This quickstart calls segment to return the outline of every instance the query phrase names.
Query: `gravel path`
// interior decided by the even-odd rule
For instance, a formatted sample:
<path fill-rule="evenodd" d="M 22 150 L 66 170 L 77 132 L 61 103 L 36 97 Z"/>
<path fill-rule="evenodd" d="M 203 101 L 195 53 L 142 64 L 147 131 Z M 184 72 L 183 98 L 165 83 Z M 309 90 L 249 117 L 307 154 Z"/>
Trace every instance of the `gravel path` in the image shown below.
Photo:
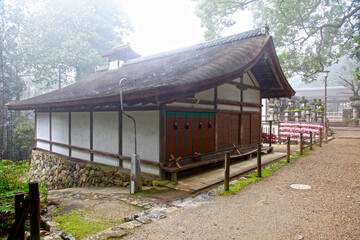
<path fill-rule="evenodd" d="M 168 218 L 145 225 L 138 229 L 131 235 L 124 237 L 128 239 L 360 239 L 360 131 L 350 131 L 336 130 L 337 136 L 350 137 L 352 139 L 342 138 L 335 139 L 320 147 L 316 147 L 315 151 L 307 153 L 305 157 L 299 158 L 292 164 L 279 169 L 275 174 L 245 188 L 236 194 L 231 196 L 216 197 L 215 201 L 195 207 L 184 208 L 168 214 Z M 311 189 L 307 190 L 292 189 L 289 185 L 294 183 L 311 185 Z"/>

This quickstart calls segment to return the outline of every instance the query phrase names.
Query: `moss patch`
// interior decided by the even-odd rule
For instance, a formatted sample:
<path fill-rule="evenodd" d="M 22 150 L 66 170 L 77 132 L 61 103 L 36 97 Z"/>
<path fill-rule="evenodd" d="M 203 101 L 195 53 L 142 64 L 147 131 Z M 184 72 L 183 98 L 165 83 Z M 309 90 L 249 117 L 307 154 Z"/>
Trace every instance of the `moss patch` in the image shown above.
<path fill-rule="evenodd" d="M 150 196 L 155 194 L 159 194 L 167 192 L 172 191 L 172 189 L 166 188 L 149 188 L 151 189 L 143 190 L 141 191 L 133 194 L 133 195 L 142 196 Z"/>
<path fill-rule="evenodd" d="M 92 209 L 87 207 L 79 211 L 71 211 L 70 213 L 59 216 L 53 219 L 60 224 L 58 227 L 59 229 L 68 230 L 68 233 L 72 234 L 76 239 L 82 239 L 88 236 L 107 229 L 113 226 L 118 225 L 124 222 L 124 220 L 107 219 L 102 217 L 90 210 Z"/>

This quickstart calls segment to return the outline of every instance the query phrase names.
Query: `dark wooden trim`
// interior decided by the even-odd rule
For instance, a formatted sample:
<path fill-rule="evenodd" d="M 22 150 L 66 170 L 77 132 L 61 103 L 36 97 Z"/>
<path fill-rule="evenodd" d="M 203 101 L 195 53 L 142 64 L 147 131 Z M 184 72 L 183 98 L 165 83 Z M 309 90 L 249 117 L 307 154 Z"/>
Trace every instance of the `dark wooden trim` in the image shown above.
<path fill-rule="evenodd" d="M 236 101 L 228 100 L 218 99 L 217 102 L 218 104 L 227 105 L 239 106 L 250 107 L 256 107 L 261 108 L 262 104 L 246 103 L 245 103 L 241 101 Z"/>
<path fill-rule="evenodd" d="M 217 144 L 216 146 L 217 142 L 217 130 L 216 132 L 217 122 L 216 120 L 217 118 L 215 113 L 214 120 L 214 125 L 213 129 L 214 133 L 214 150 L 216 150 Z M 218 105 L 217 103 L 218 97 L 218 87 L 215 87 L 214 90 L 214 109 L 217 113 L 218 109 Z"/>
<path fill-rule="evenodd" d="M 191 99 L 179 99 L 181 100 L 177 100 L 174 102 L 181 103 L 197 104 L 208 105 L 212 105 L 212 107 L 215 103 L 212 101 L 203 100 Z"/>
<path fill-rule="evenodd" d="M 94 112 L 90 111 L 90 150 L 93 150 L 93 113 Z M 94 156 L 93 152 L 90 152 L 90 161 L 94 161 Z"/>
<path fill-rule="evenodd" d="M 252 79 L 251 73 L 250 75 L 248 71 L 247 74 L 255 87 L 257 88 L 253 78 Z M 256 81 L 258 82 L 257 79 Z"/>
<path fill-rule="evenodd" d="M 159 160 L 160 166 L 164 166 L 166 163 L 166 109 L 164 105 L 162 105 L 159 112 Z M 159 174 L 162 179 L 166 177 L 165 174 L 165 172 L 163 170 L 159 169 Z"/>
<path fill-rule="evenodd" d="M 168 111 L 172 111 L 187 112 L 216 112 L 216 110 L 212 109 L 206 109 L 200 108 L 202 109 L 196 108 L 192 108 L 172 106 L 166 106 L 166 110 Z"/>
<path fill-rule="evenodd" d="M 214 99 L 213 103 L 214 105 L 214 109 L 217 110 L 218 106 L 217 107 L 218 93 L 218 87 L 215 87 L 214 90 Z"/>
<path fill-rule="evenodd" d="M 69 120 L 68 127 L 69 125 L 68 129 L 69 128 L 68 130 L 69 144 L 71 147 L 71 112 L 67 113 L 69 114 L 68 122 Z M 72 148 L 69 148 L 69 155 L 71 158 L 72 154 Z"/>
<path fill-rule="evenodd" d="M 49 137 L 50 143 L 52 140 L 52 112 L 49 112 Z M 50 150 L 51 152 L 52 150 L 52 145 L 51 142 L 49 148 Z"/>
<path fill-rule="evenodd" d="M 122 155 L 123 151 L 122 146 L 123 146 L 122 141 L 123 134 L 122 133 L 122 112 L 120 109 L 118 112 L 118 155 Z M 119 166 L 122 167 L 123 167 L 123 163 L 122 159 L 119 158 Z"/>
<path fill-rule="evenodd" d="M 106 108 L 93 107 L 89 106 L 90 107 L 85 107 L 81 109 L 77 108 L 63 108 L 47 109 L 43 108 L 41 109 L 37 109 L 38 112 L 85 112 L 92 112 L 90 111 L 97 112 L 106 112 L 113 111 L 117 112 L 119 109 L 119 107 L 117 106 Z M 158 106 L 124 106 L 124 111 L 151 111 L 158 110 L 161 108 Z"/>
<path fill-rule="evenodd" d="M 93 149 L 93 150 L 86 148 L 76 146 L 72 146 L 68 144 L 61 143 L 47 140 L 39 139 L 35 139 L 38 141 L 39 141 L 52 144 L 70 148 L 87 152 L 94 154 L 99 154 L 105 156 L 131 161 L 131 157 L 119 155 L 120 154 L 115 154 Z M 140 159 L 140 162 L 145 164 L 159 167 L 161 165 L 158 163 L 150 160 Z M 47 150 L 41 148 L 37 148 L 37 146 L 35 149 L 49 152 L 50 153 L 58 154 L 60 153 L 51 152 Z M 61 155 L 68 157 L 70 157 L 62 154 Z M 86 161 L 88 160 L 83 160 Z"/>

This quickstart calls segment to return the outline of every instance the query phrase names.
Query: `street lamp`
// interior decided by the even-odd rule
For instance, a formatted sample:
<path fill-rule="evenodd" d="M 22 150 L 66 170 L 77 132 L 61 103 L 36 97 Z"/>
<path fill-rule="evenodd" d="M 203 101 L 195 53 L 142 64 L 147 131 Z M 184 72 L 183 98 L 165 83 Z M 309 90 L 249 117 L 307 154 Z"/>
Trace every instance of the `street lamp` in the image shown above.
<path fill-rule="evenodd" d="M 323 121 L 325 132 L 325 143 L 327 143 L 327 80 L 329 72 L 330 71 L 323 71 L 324 75 L 325 91 L 324 108 L 324 123 Z"/>

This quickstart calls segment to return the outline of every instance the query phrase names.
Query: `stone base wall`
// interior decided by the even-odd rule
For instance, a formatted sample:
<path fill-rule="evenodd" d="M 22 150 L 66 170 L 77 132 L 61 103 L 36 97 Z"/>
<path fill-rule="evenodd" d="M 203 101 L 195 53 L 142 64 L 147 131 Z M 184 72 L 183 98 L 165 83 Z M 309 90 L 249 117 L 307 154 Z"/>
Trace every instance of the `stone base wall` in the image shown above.
<path fill-rule="evenodd" d="M 49 189 L 57 189 L 73 187 L 104 187 L 119 186 L 123 187 L 129 185 L 130 174 L 129 170 L 118 167 L 78 160 L 69 160 L 57 155 L 37 150 L 33 150 L 31 164 L 30 177 L 31 181 L 36 181 L 46 183 Z M 152 180 L 157 179 L 157 177 L 146 174 L 142 174 L 143 178 L 143 185 L 150 185 Z"/>

